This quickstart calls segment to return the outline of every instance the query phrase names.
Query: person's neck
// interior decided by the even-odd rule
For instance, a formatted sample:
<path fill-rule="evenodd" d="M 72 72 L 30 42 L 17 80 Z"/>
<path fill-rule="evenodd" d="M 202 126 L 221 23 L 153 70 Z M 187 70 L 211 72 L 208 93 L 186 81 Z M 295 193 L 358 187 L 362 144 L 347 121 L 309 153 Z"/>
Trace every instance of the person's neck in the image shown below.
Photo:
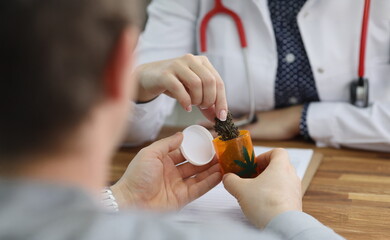
<path fill-rule="evenodd" d="M 103 155 L 96 151 L 89 154 L 84 153 L 60 154 L 48 156 L 38 156 L 27 159 L 30 163 L 14 172 L 14 177 L 26 179 L 30 179 L 53 183 L 57 183 L 63 185 L 68 185 L 82 188 L 87 191 L 92 193 L 96 193 L 104 186 L 106 178 L 106 173 L 108 169 L 108 163 Z M 104 162 L 107 164 L 102 164 Z"/>
<path fill-rule="evenodd" d="M 107 141 L 108 137 L 105 133 L 104 129 L 88 129 L 81 130 L 81 134 L 71 137 L 69 147 L 66 147 L 59 151 L 52 153 L 37 154 L 32 156 L 24 156 L 23 163 L 13 168 L 15 171 L 10 172 L 10 177 L 14 178 L 31 179 L 80 187 L 91 193 L 98 193 L 106 183 L 111 153 L 111 148 Z"/>

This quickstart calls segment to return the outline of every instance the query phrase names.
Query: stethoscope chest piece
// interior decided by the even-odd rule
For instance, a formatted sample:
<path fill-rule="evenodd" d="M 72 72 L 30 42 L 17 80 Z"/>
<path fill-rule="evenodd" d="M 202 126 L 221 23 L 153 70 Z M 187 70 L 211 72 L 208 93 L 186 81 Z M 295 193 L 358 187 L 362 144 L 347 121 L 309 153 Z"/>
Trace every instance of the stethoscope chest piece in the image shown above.
<path fill-rule="evenodd" d="M 355 106 L 363 108 L 368 107 L 369 103 L 369 83 L 368 79 L 364 78 L 360 78 L 356 81 L 351 82 L 350 90 L 350 94 L 351 104 L 355 105 Z"/>

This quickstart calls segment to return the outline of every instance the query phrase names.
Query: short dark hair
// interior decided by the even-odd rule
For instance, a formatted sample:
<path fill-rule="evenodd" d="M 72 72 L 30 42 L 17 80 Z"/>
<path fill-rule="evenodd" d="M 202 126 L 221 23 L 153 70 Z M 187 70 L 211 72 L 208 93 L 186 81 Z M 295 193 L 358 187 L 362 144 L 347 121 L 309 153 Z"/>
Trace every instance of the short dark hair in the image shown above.
<path fill-rule="evenodd" d="M 103 89 L 103 71 L 110 54 L 122 31 L 131 24 L 137 24 L 143 20 L 136 14 L 140 13 L 136 0 L 12 0 L 8 1 L 0 1 L 0 159 L 17 157 L 43 150 L 60 142 L 67 132 L 81 123 L 94 105 L 102 99 Z"/>

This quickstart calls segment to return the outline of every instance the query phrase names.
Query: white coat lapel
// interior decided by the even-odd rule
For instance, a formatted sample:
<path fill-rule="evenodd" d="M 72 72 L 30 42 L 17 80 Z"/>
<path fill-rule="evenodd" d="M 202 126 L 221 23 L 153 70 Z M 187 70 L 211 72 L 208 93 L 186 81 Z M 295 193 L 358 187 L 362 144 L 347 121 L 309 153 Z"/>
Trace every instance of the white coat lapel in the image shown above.
<path fill-rule="evenodd" d="M 267 33 L 268 33 L 272 40 L 274 40 L 274 35 L 270 14 L 268 7 L 268 1 L 266 0 L 252 0 L 257 7 L 260 12 L 264 22 L 267 29 Z"/>

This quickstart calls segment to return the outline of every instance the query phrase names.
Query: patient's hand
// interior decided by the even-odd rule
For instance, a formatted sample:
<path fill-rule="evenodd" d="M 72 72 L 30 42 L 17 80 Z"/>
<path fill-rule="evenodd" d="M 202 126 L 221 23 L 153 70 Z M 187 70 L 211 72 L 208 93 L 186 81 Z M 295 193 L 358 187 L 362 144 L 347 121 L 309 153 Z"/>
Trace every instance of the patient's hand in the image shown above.
<path fill-rule="evenodd" d="M 189 163 L 185 163 L 179 166 L 176 165 L 185 161 L 179 150 L 183 137 L 180 132 L 170 137 L 160 140 L 141 150 L 129 165 L 125 173 L 122 177 L 112 188 L 120 208 L 127 207 L 132 207 L 148 209 L 160 211 L 171 210 L 177 210 L 204 194 L 218 184 L 221 180 L 221 175 L 219 166 L 215 158 L 211 163 L 200 167 L 194 166 Z"/>
<path fill-rule="evenodd" d="M 223 182 L 226 189 L 238 200 L 243 212 L 252 224 L 260 228 L 265 227 L 268 222 L 277 215 L 287 211 L 302 211 L 302 205 L 301 182 L 290 162 L 287 152 L 283 149 L 276 149 L 260 155 L 256 159 L 261 169 L 266 168 L 259 176 L 253 179 L 243 179 L 232 173 L 224 175 Z"/>

